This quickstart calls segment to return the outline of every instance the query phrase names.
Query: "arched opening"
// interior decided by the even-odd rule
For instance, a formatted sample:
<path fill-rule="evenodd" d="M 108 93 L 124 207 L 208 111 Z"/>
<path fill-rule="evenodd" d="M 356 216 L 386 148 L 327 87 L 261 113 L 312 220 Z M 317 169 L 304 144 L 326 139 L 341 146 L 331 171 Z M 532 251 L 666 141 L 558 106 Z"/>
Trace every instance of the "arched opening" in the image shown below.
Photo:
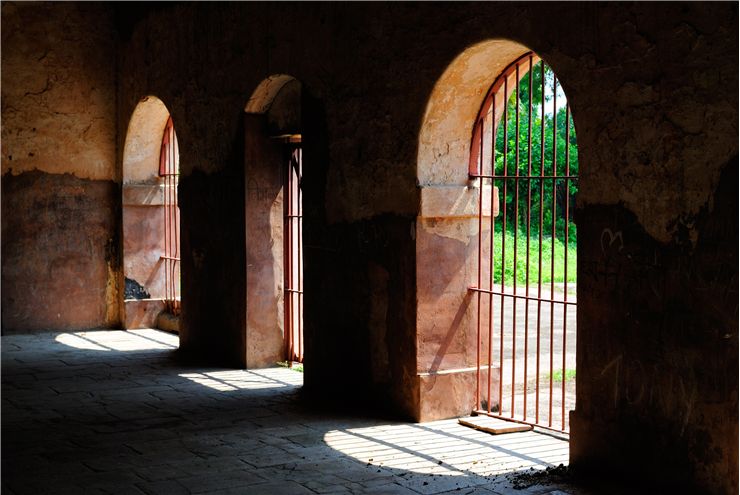
<path fill-rule="evenodd" d="M 177 331 L 180 306 L 179 219 L 179 209 L 177 205 L 177 186 L 179 174 L 179 151 L 174 126 L 168 110 L 162 101 L 153 96 L 146 96 L 140 101 L 130 119 L 123 152 L 123 175 L 122 198 L 124 271 L 125 282 L 124 301 L 124 327 L 128 329 L 141 328 L 159 328 L 170 331 Z"/>
<path fill-rule="evenodd" d="M 421 126 L 417 160 L 417 173 L 421 199 L 416 231 L 417 275 L 417 369 L 419 400 L 417 419 L 421 421 L 467 415 L 474 411 L 500 413 L 502 377 L 505 371 L 510 387 L 513 357 L 500 366 L 501 332 L 489 334 L 487 325 L 489 318 L 501 322 L 502 312 L 488 302 L 494 295 L 488 280 L 501 286 L 501 280 L 493 276 L 502 269 L 497 263 L 490 271 L 491 254 L 508 242 L 507 251 L 517 245 L 517 262 L 527 263 L 527 243 L 540 245 L 525 234 L 516 233 L 516 243 L 503 235 L 492 245 L 491 224 L 500 233 L 505 211 L 508 225 L 520 225 L 523 217 L 508 212 L 528 197 L 527 180 L 535 187 L 534 180 L 516 176 L 512 166 L 506 172 L 490 166 L 493 153 L 492 136 L 507 146 L 507 154 L 499 153 L 498 158 L 517 152 L 526 139 L 512 145 L 499 134 L 510 130 L 512 140 L 516 135 L 502 115 L 510 98 L 521 98 L 519 81 L 529 72 L 519 65 L 519 73 L 505 73 L 514 61 L 523 60 L 528 64 L 530 51 L 526 46 L 507 40 L 489 40 L 470 47 L 453 60 L 437 82 L 430 97 Z M 517 317 L 515 323 L 506 317 L 510 296 L 496 294 L 497 299 L 506 298 L 504 325 L 533 325 L 527 316 Z M 517 344 L 510 329 L 504 340 L 506 349 L 523 352 L 523 343 Z M 518 302 L 517 311 L 523 311 L 537 295 L 523 291 L 524 303 Z M 514 272 L 504 271 L 504 289 L 495 292 L 507 292 Z M 522 376 L 524 360 L 520 357 L 514 372 Z M 573 354 L 567 357 L 575 359 L 575 344 L 573 340 L 566 343 Z M 506 207 L 497 205 L 497 197 L 510 199 Z M 547 381 L 560 379 L 555 366 Z M 575 273 L 575 260 L 569 260 L 568 273 Z M 527 276 L 527 270 L 517 268 L 516 277 Z M 568 361 L 564 375 L 566 382 L 571 378 Z M 492 357 L 488 360 L 489 344 L 500 344 L 491 348 Z M 574 294 L 575 284 L 569 284 L 568 293 Z M 532 53 L 533 66 L 540 60 Z M 518 296 L 526 280 L 516 288 Z M 575 317 L 575 310 L 568 309 L 569 316 Z M 515 402 L 513 411 L 523 410 Z M 505 195 L 502 181 L 508 181 Z M 519 186 L 509 187 L 508 182 L 515 182 Z M 548 164 L 543 173 L 551 173 Z M 510 222 L 513 215 L 520 222 Z M 499 255 L 496 260 L 501 261 L 506 257 Z M 575 302 L 572 294 L 568 304 Z M 493 395 L 488 395 L 489 383 Z M 524 330 L 516 338 L 523 338 Z"/>
<path fill-rule="evenodd" d="M 578 159 L 573 124 L 565 95 L 553 70 L 532 51 L 516 59 L 498 75 L 485 98 L 473 126 L 468 173 L 479 189 L 477 237 L 477 276 L 470 288 L 475 312 L 477 373 L 475 412 L 564 432 L 569 430 L 567 413 L 575 407 L 576 271 L 576 231 L 572 211 L 578 180 Z"/>
<path fill-rule="evenodd" d="M 302 106 L 301 83 L 290 75 L 275 75 L 264 80 L 253 93 L 245 108 L 245 206 L 247 261 L 247 290 L 246 363 L 248 369 L 271 366 L 278 362 L 285 362 L 290 366 L 303 361 L 303 292 L 302 163 Z"/>

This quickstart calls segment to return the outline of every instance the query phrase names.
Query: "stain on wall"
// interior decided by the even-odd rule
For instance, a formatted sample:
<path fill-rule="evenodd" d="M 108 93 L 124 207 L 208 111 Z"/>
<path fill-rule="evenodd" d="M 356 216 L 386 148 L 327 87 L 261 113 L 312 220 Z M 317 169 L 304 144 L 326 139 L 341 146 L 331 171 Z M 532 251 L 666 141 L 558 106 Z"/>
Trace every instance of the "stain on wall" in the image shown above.
<path fill-rule="evenodd" d="M 17 331 L 27 332 L 105 327 L 117 324 L 117 302 L 118 294 L 113 275 L 119 265 L 116 230 L 116 220 L 120 214 L 120 189 L 113 181 L 93 181 L 80 179 L 68 174 L 50 174 L 37 171 L 4 176 L 2 182 L 2 332 Z"/>
<path fill-rule="evenodd" d="M 120 238 L 118 234 L 120 190 L 114 181 L 116 147 L 115 38 L 109 9 L 97 4 L 26 4 L 2 3 L 2 234 L 2 312 L 3 332 L 117 326 L 119 319 Z"/>
<path fill-rule="evenodd" d="M 667 244 L 659 243 L 647 234 L 633 213 L 622 207 L 591 206 L 579 211 L 579 249 L 592 255 L 578 261 L 579 284 L 589 288 L 589 296 L 578 301 L 579 334 L 577 358 L 578 407 L 571 417 L 572 435 L 571 456 L 578 468 L 599 471 L 610 469 L 626 456 L 631 460 L 630 469 L 646 477 L 670 476 L 671 483 L 680 488 L 732 494 L 737 468 L 738 313 L 737 204 L 738 164 L 736 158 L 725 165 L 711 206 L 706 204 L 697 218 L 695 243 L 686 235 Z"/>
<path fill-rule="evenodd" d="M 115 178 L 116 101 L 115 96 L 115 38 L 110 10 L 99 4 L 70 2 L 58 5 L 48 4 L 2 3 L 2 116 L 3 120 L 2 143 L 2 174 L 17 174 L 34 170 L 55 174 L 70 173 L 81 179 L 110 180 Z"/>

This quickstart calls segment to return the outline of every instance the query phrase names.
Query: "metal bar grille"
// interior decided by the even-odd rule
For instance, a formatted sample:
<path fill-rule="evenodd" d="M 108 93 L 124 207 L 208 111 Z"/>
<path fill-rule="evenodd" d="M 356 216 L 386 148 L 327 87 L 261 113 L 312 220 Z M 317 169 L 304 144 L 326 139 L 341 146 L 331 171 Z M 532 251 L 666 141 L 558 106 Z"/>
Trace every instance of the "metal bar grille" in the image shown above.
<path fill-rule="evenodd" d="M 576 341 L 575 254 L 576 228 L 572 221 L 570 203 L 577 190 L 577 150 L 570 110 L 555 73 L 535 54 L 530 52 L 517 59 L 497 77 L 485 98 L 473 129 L 469 175 L 480 187 L 478 225 L 478 264 L 476 284 L 469 289 L 475 293 L 477 350 L 476 412 L 565 432 L 569 431 L 567 411 L 575 407 L 575 347 Z M 483 208 L 483 198 L 487 193 L 491 200 L 490 214 Z M 501 208 L 493 204 L 496 197 L 501 197 Z"/>
<path fill-rule="evenodd" d="M 179 239 L 179 227 L 180 223 L 177 190 L 179 175 L 179 151 L 176 135 L 171 117 L 167 121 L 163 135 L 160 156 L 159 174 L 163 181 L 164 243 L 163 255 L 159 258 L 163 259 L 165 270 L 165 294 L 164 298 L 166 309 L 174 315 L 179 315 L 181 307 L 180 296 L 180 262 Z"/>
<path fill-rule="evenodd" d="M 287 145 L 289 154 L 284 181 L 285 210 L 284 221 L 284 318 L 286 357 L 289 364 L 303 361 L 303 264 L 302 241 L 302 192 L 301 188 L 302 170 L 302 151 L 299 140 L 294 136 Z"/>

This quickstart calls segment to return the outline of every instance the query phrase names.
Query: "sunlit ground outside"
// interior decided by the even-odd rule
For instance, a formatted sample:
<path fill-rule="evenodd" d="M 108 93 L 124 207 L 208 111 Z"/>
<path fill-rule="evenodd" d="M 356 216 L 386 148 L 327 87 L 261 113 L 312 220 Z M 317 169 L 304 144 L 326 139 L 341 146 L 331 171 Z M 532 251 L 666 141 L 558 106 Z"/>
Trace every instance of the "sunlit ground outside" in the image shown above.
<path fill-rule="evenodd" d="M 487 370 L 489 351 L 492 358 L 492 411 L 497 413 L 498 373 L 501 369 L 502 416 L 528 422 L 560 430 L 569 431 L 569 412 L 575 408 L 576 348 L 577 330 L 576 305 L 569 305 L 565 310 L 563 304 L 517 298 L 505 297 L 502 305 L 501 296 L 494 296 L 489 300 L 493 303 L 492 332 L 492 348 L 488 344 L 489 298 L 483 295 L 481 302 L 482 337 L 481 356 L 482 370 Z M 563 300 L 562 284 L 557 284 L 551 297 L 549 283 L 547 288 L 530 287 L 528 296 L 536 298 Z M 575 284 L 568 284 L 568 302 L 576 302 Z M 483 380 L 482 404 L 488 405 L 487 381 Z M 525 287 L 518 287 L 516 293 L 520 296 L 528 295 Z M 505 293 L 514 294 L 513 287 L 505 287 Z"/>

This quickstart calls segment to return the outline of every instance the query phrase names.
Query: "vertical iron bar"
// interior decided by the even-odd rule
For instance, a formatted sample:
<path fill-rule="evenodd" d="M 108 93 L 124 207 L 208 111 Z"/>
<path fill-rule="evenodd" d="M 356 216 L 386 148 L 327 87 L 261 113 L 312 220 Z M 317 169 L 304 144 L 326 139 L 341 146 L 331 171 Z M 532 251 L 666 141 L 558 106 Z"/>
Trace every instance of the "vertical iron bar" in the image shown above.
<path fill-rule="evenodd" d="M 515 106 L 515 178 L 514 182 L 515 188 L 515 195 L 514 199 L 515 203 L 513 269 L 513 291 L 514 295 L 512 298 L 512 381 L 511 416 L 514 417 L 515 411 L 516 383 L 516 338 L 517 282 L 518 241 L 519 213 L 519 130 L 520 125 L 519 106 L 519 64 L 517 63 L 515 67 Z"/>
<path fill-rule="evenodd" d="M 284 194 L 286 197 L 288 214 L 285 223 L 288 229 L 285 229 L 287 261 L 287 289 L 285 296 L 286 303 L 286 316 L 287 326 L 285 330 L 287 338 L 286 346 L 287 348 L 286 357 L 289 367 L 292 367 L 292 352 L 293 346 L 292 342 L 293 334 L 293 257 L 292 220 L 292 212 L 293 208 L 292 203 L 292 167 L 288 159 L 286 180 L 287 182 Z"/>
<path fill-rule="evenodd" d="M 171 310 L 171 308 L 172 264 L 172 214 L 171 205 L 172 201 L 171 194 L 171 177 L 172 155 L 172 145 L 171 147 L 172 135 L 171 126 L 168 125 L 167 163 L 166 170 L 166 191 L 167 193 L 166 206 L 168 218 L 167 227 L 169 235 L 168 238 L 167 254 L 168 258 L 166 262 L 168 275 L 168 283 L 166 292 L 167 304 Z"/>
<path fill-rule="evenodd" d="M 164 184 L 161 190 L 162 194 L 162 205 L 164 237 L 163 250 L 164 260 L 163 258 L 164 276 L 164 297 L 165 309 L 167 306 L 167 290 L 168 284 L 167 259 L 168 255 L 167 248 L 168 245 L 167 240 L 168 231 L 167 224 L 167 168 L 167 149 L 166 145 L 167 137 L 167 128 L 166 126 L 163 134 L 160 153 L 160 174 L 162 177 Z"/>
<path fill-rule="evenodd" d="M 174 167 L 174 126 L 169 129 L 171 134 L 170 143 L 170 147 L 171 157 L 169 174 L 171 174 L 170 183 L 170 201 L 169 205 L 170 211 L 170 240 L 171 244 L 170 249 L 170 254 L 173 259 L 175 256 L 175 242 L 174 237 L 175 233 L 174 226 L 174 205 L 175 201 L 174 196 L 174 177 L 173 173 Z M 175 262 L 174 259 L 170 261 L 172 269 L 170 275 L 171 291 L 170 291 L 172 310 L 174 313 L 174 286 L 175 288 L 174 271 Z"/>
<path fill-rule="evenodd" d="M 174 127 L 170 125 L 170 140 L 169 145 L 171 156 L 168 173 L 170 174 L 169 202 L 170 216 L 170 254 L 171 258 L 175 256 L 174 237 L 175 232 L 173 227 L 174 221 L 174 205 L 175 201 L 174 196 L 174 177 L 173 173 L 174 167 Z M 175 260 L 171 259 L 170 262 L 171 269 L 170 274 L 170 300 L 171 310 L 174 314 L 174 286 L 175 288 L 174 272 Z"/>
<path fill-rule="evenodd" d="M 171 243 L 170 239 L 171 233 L 171 225 L 169 204 L 170 200 L 169 174 L 170 170 L 170 148 L 169 144 L 170 138 L 170 122 L 169 119 L 166 125 L 165 166 L 165 192 L 164 204 L 165 218 L 165 294 L 165 305 L 170 310 L 170 275 L 170 264 L 171 250 L 170 252 Z"/>
<path fill-rule="evenodd" d="M 297 215 L 296 220 L 297 252 L 298 250 L 297 261 L 297 275 L 298 279 L 297 288 L 297 302 L 298 300 L 297 321 L 298 327 L 296 333 L 296 337 L 297 343 L 295 353 L 296 360 L 300 361 L 302 337 L 302 290 L 303 280 L 302 273 L 303 269 L 302 256 L 302 220 L 301 216 L 302 212 L 301 203 L 302 199 L 301 194 L 301 148 L 297 148 L 295 152 L 296 160 L 296 194 L 297 192 L 296 207 Z"/>
<path fill-rule="evenodd" d="M 542 267 L 542 241 L 544 224 L 543 207 L 544 183 L 545 134 L 545 64 L 543 59 L 541 62 L 541 126 L 540 143 L 541 147 L 540 166 L 539 216 L 538 255 L 538 269 L 537 334 L 536 375 L 536 387 L 535 422 L 539 424 L 540 374 L 541 332 L 541 315 Z"/>
<path fill-rule="evenodd" d="M 291 338 L 291 353 L 290 360 L 294 361 L 296 350 L 296 334 L 298 326 L 298 321 L 300 317 L 298 309 L 299 300 L 297 291 L 299 288 L 298 280 L 299 266 L 299 261 L 297 255 L 297 230 L 296 226 L 297 198 L 297 179 L 295 169 L 294 156 L 291 156 L 291 179 L 292 183 L 291 192 L 292 196 L 291 201 L 292 210 L 291 215 L 291 228 L 293 275 L 292 286 L 293 310 L 292 308 L 293 324 Z"/>
<path fill-rule="evenodd" d="M 555 253 L 556 231 L 556 215 L 557 167 L 557 79 L 553 72 L 553 122 L 552 177 L 552 203 L 551 226 L 552 231 L 551 238 L 551 272 L 550 295 L 550 376 L 549 383 L 550 387 L 549 396 L 549 413 L 548 426 L 552 426 L 553 387 L 554 341 L 554 273 Z"/>
<path fill-rule="evenodd" d="M 480 378 L 481 356 L 481 292 L 477 291 L 477 328 L 476 351 L 477 361 L 476 384 L 476 409 L 480 407 Z M 483 191 L 483 177 L 479 177 L 479 196 L 478 249 L 478 263 L 477 286 L 479 290 L 482 286 L 481 282 L 482 262 L 482 245 Z M 479 147 L 479 165 L 478 176 L 483 175 L 483 118 L 479 122 L 479 134 L 480 138 Z M 489 403 L 490 401 L 490 393 L 489 395 Z"/>
<path fill-rule="evenodd" d="M 176 314 L 179 314 L 181 302 L 177 300 L 181 287 L 180 235 L 179 237 L 180 225 L 179 202 L 178 194 L 179 176 L 179 148 L 177 140 L 177 136 L 173 125 L 173 148 L 175 158 L 173 166 L 174 170 L 174 187 L 173 191 L 174 197 L 174 213 L 175 243 L 176 273 L 175 282 L 174 305 Z"/>
<path fill-rule="evenodd" d="M 169 233 L 168 211 L 167 207 L 168 201 L 168 169 L 169 151 L 167 146 L 167 142 L 169 139 L 169 133 L 167 125 L 166 125 L 162 144 L 163 162 L 164 183 L 163 198 L 164 230 L 164 257 L 165 285 L 164 289 L 165 305 L 167 308 L 169 299 L 168 295 L 169 281 L 169 266 L 168 268 L 169 260 L 168 261 L 169 253 L 168 249 L 169 245 L 168 237 Z"/>
<path fill-rule="evenodd" d="M 493 294 L 489 292 L 488 299 L 489 307 L 488 330 L 488 360 L 487 387 L 488 397 L 487 408 L 489 415 L 491 412 L 491 391 L 493 350 L 493 315 L 494 311 L 493 302 Z M 491 206 L 490 227 L 489 264 L 489 272 L 487 276 L 489 291 L 493 290 L 494 258 L 494 239 L 495 235 L 494 198 L 495 179 L 491 179 L 491 195 L 490 202 Z M 492 100 L 491 144 L 491 177 L 495 176 L 495 154 L 496 136 L 495 113 L 495 94 Z M 499 395 L 499 413 L 501 400 Z"/>
<path fill-rule="evenodd" d="M 505 291 L 505 265 L 506 257 L 505 253 L 506 239 L 507 213 L 507 179 L 508 175 L 507 164 L 508 147 L 507 143 L 508 139 L 508 106 L 507 102 L 508 86 L 508 77 L 504 76 L 503 111 L 502 117 L 504 121 L 503 138 L 503 195 L 502 208 L 503 212 L 502 221 L 501 284 L 500 309 L 500 344 L 499 397 L 499 414 L 503 414 L 502 406 L 503 404 L 503 373 L 504 351 L 505 305 L 504 293 Z"/>
<path fill-rule="evenodd" d="M 532 77 L 532 66 L 533 58 L 530 54 L 528 62 L 529 62 L 528 71 L 528 115 L 527 138 L 527 175 L 529 178 L 527 181 L 528 186 L 527 205 L 527 227 L 526 250 L 526 272 L 525 279 L 527 300 L 525 298 L 524 351 L 524 373 L 523 396 L 523 417 L 526 422 L 527 419 L 527 393 L 528 371 L 528 336 L 529 314 L 529 301 L 530 263 L 531 209 L 531 200 L 532 190 L 531 186 L 532 168 L 531 139 L 532 135 L 531 131 L 532 121 L 532 92 L 533 88 Z"/>
<path fill-rule="evenodd" d="M 289 290 L 290 286 L 289 281 L 289 268 L 290 264 L 289 259 L 290 254 L 289 245 L 289 229 L 288 224 L 290 211 L 289 206 L 289 185 L 287 173 L 290 169 L 283 166 L 282 170 L 284 220 L 283 227 L 283 252 L 284 300 L 284 352 L 286 359 L 289 354 L 289 338 L 288 333 L 290 329 L 289 320 Z"/>
<path fill-rule="evenodd" d="M 568 301 L 568 259 L 569 237 L 569 189 L 570 183 L 569 178 L 570 172 L 569 155 L 570 135 L 569 131 L 570 123 L 570 112 L 569 107 L 566 103 L 566 108 L 565 123 L 566 127 L 565 132 L 565 212 L 565 219 L 564 236 L 565 240 L 564 255 L 564 301 Z M 562 430 L 566 429 L 565 401 L 566 395 L 566 360 L 567 326 L 567 304 L 563 304 L 563 310 L 564 314 L 563 319 L 563 369 L 562 392 Z"/>

